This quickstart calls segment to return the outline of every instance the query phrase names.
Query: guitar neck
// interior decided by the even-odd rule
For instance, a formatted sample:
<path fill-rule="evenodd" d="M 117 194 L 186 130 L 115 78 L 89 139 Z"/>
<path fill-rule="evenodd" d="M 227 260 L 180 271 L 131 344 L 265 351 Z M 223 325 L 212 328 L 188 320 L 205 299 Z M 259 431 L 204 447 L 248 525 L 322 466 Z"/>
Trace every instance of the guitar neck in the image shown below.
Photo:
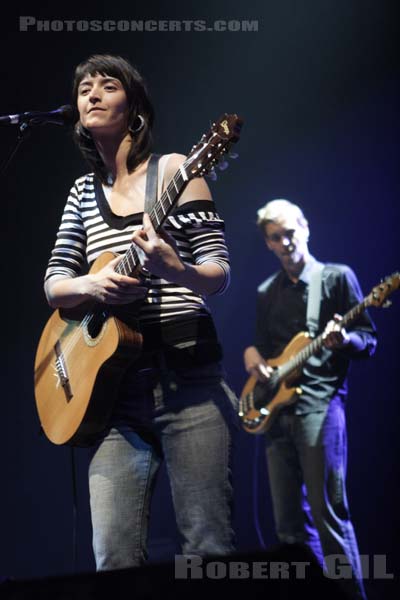
<path fill-rule="evenodd" d="M 213 169 L 222 155 L 228 152 L 233 143 L 237 143 L 243 120 L 236 115 L 225 114 L 213 124 L 210 131 L 203 135 L 200 140 L 192 149 L 169 183 L 166 189 L 155 203 L 149 214 L 150 220 L 156 232 L 159 231 L 191 179 L 198 177 L 202 177 Z M 115 269 L 117 273 L 125 275 L 133 275 L 141 264 L 139 253 L 143 254 L 133 242 Z"/>
<path fill-rule="evenodd" d="M 321 333 L 296 355 L 291 359 L 279 367 L 279 380 L 283 380 L 293 372 L 301 368 L 306 363 L 309 358 L 319 352 L 323 346 L 324 342 L 324 338 L 323 333 Z M 367 296 L 358 304 L 351 309 L 342 317 L 341 326 L 345 327 L 354 321 L 371 303 L 370 296 Z"/>
<path fill-rule="evenodd" d="M 161 228 L 188 184 L 189 180 L 183 166 L 174 174 L 166 189 L 155 203 L 149 215 L 152 225 L 157 233 Z M 122 259 L 115 269 L 116 273 L 131 276 L 140 265 L 140 260 L 136 245 L 132 243 Z"/>

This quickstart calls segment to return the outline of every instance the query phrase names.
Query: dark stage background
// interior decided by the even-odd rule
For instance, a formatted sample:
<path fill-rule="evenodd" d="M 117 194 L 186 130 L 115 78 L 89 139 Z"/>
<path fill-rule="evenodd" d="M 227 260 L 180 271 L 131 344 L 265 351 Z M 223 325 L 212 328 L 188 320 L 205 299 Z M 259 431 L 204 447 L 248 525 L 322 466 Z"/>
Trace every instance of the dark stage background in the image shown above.
<path fill-rule="evenodd" d="M 398 202 L 399 78 L 396 42 L 398 22 L 396 3 L 383 0 L 220 1 L 208 8 L 192 1 L 146 4 L 146 8 L 113 2 L 106 8 L 71 10 L 44 3 L 38 8 L 16 7 L 14 15 L 2 18 L 0 114 L 52 109 L 69 102 L 73 66 L 94 52 L 120 53 L 132 60 L 146 77 L 156 110 L 156 152 L 186 152 L 221 112 L 237 112 L 246 120 L 237 149 L 240 155 L 210 188 L 225 220 L 232 261 L 232 284 L 225 296 L 210 299 L 225 353 L 225 363 L 232 387 L 238 392 L 246 379 L 242 364 L 242 349 L 252 341 L 256 286 L 278 266 L 255 230 L 255 210 L 268 200 L 281 196 L 301 204 L 311 225 L 310 249 L 320 260 L 349 263 L 357 273 L 365 293 L 384 276 L 399 268 Z M 1 238 L 3 243 L 2 310 L 2 384 L 0 454 L 0 574 L 20 578 L 72 573 L 72 522 L 73 518 L 70 449 L 53 446 L 40 434 L 33 396 L 32 375 L 35 348 L 42 328 L 50 313 L 41 288 L 43 275 L 69 187 L 86 169 L 66 130 L 51 125 L 36 129 L 22 147 L 2 182 Z M 347 416 L 349 440 L 348 491 L 361 554 L 387 555 L 388 572 L 398 571 L 398 449 L 398 332 L 400 293 L 389 310 L 371 309 L 379 331 L 379 347 L 373 360 L 352 364 Z M 241 432 L 235 452 L 235 520 L 239 550 L 251 550 L 275 543 L 269 494 L 259 439 Z M 214 20 L 258 20 L 258 32 L 198 32 L 96 33 L 19 31 L 18 15 L 52 19 L 205 19 L 212 25 Z M 166 477 L 162 472 L 154 499 L 150 546 L 153 559 L 170 557 L 176 535 Z M 86 477 L 87 457 L 85 449 L 76 453 L 78 485 L 77 571 L 93 570 Z M 5 158 L 16 137 L 16 128 L 1 128 L 1 159 Z M 370 592 L 380 598 L 379 581 L 369 580 Z M 393 592 L 395 581 L 383 586 Z"/>

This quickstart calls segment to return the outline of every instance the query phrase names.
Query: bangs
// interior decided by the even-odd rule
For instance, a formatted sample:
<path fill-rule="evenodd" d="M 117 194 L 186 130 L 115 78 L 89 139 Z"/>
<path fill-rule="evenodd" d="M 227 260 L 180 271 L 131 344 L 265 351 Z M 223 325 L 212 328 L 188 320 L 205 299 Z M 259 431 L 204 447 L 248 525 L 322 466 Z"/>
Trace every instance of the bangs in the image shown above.
<path fill-rule="evenodd" d="M 108 55 L 94 55 L 76 67 L 74 82 L 73 96 L 76 100 L 78 87 L 81 81 L 87 76 L 93 77 L 97 75 L 100 75 L 104 77 L 112 77 L 119 80 L 122 84 L 128 97 L 131 96 L 132 84 L 131 65 L 126 61 L 120 57 L 116 57 Z"/>
<path fill-rule="evenodd" d="M 122 84 L 128 101 L 128 130 L 136 134 L 132 140 L 127 160 L 128 171 L 131 172 L 150 155 L 152 147 L 152 130 L 154 119 L 154 111 L 144 80 L 136 68 L 129 62 L 121 56 L 103 55 L 93 55 L 77 66 L 75 70 L 72 91 L 72 99 L 76 114 L 75 135 L 75 140 L 91 167 L 103 183 L 107 183 L 108 173 L 94 141 L 89 132 L 83 128 L 79 120 L 79 114 L 77 107 L 79 85 L 85 77 L 93 77 L 97 76 L 114 78 Z M 138 116 L 141 116 L 141 126 L 138 130 Z"/>

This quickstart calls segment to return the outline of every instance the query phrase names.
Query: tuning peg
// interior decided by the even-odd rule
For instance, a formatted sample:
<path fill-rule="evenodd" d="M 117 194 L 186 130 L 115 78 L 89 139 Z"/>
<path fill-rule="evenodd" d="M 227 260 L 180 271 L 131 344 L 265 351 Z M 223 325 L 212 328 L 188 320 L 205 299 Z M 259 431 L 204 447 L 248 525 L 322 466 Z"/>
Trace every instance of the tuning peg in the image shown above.
<path fill-rule="evenodd" d="M 221 171 L 223 171 L 229 167 L 229 164 L 227 160 L 221 159 L 218 163 L 218 169 Z"/>
<path fill-rule="evenodd" d="M 217 178 L 217 173 L 216 173 L 214 168 L 212 168 L 207 175 L 208 178 L 212 181 L 216 181 L 218 177 Z"/>
<path fill-rule="evenodd" d="M 383 305 L 383 308 L 388 308 L 392 305 L 392 301 L 391 300 L 387 300 L 383 303 L 382 307 Z"/>
<path fill-rule="evenodd" d="M 233 159 L 237 159 L 239 156 L 239 154 L 234 152 L 229 152 L 228 157 L 229 155 L 229 158 Z"/>

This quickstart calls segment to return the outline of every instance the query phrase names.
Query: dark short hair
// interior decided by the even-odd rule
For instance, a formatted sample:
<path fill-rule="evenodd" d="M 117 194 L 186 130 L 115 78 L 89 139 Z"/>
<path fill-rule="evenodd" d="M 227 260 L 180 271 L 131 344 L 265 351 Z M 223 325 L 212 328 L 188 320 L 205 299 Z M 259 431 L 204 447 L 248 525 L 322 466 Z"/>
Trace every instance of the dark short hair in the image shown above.
<path fill-rule="evenodd" d="M 128 126 L 131 131 L 135 131 L 140 123 L 139 114 L 144 120 L 143 126 L 133 138 L 127 161 L 128 173 L 132 171 L 149 156 L 152 148 L 152 130 L 154 119 L 154 110 L 143 78 L 134 66 L 128 61 L 120 56 L 108 55 L 104 54 L 91 56 L 76 67 L 73 84 L 72 96 L 73 104 L 77 107 L 78 89 L 79 85 L 85 76 L 94 76 L 98 74 L 115 78 L 121 82 L 127 97 L 129 113 L 128 118 Z M 103 183 L 107 183 L 108 174 L 90 133 L 78 120 L 75 126 L 74 138 L 83 155 Z"/>

